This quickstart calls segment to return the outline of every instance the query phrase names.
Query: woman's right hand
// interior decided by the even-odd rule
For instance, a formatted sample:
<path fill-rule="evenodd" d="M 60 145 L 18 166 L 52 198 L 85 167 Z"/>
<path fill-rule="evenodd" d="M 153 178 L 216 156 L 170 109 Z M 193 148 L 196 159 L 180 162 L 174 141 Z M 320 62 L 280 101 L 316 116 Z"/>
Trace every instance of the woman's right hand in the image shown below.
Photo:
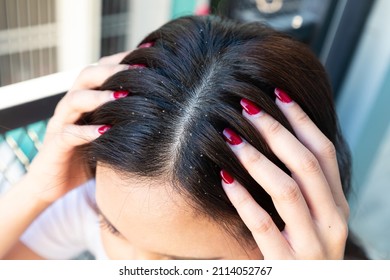
<path fill-rule="evenodd" d="M 31 164 L 25 179 L 29 182 L 34 182 L 30 185 L 30 189 L 37 199 L 43 203 L 50 204 L 62 196 L 69 191 L 85 182 L 89 176 L 86 171 L 85 160 L 78 158 L 75 149 L 78 146 L 93 141 L 110 128 L 106 124 L 96 125 L 79 125 L 75 124 L 83 114 L 94 110 L 103 104 L 114 100 L 126 96 L 126 92 L 100 91 L 95 89 L 102 85 L 105 80 L 115 73 L 129 69 L 129 65 L 117 64 L 129 53 L 120 53 L 115 55 L 102 58 L 97 65 L 89 66 L 80 73 L 74 84 L 58 104 L 52 117 L 48 122 L 46 134 L 41 149 Z"/>

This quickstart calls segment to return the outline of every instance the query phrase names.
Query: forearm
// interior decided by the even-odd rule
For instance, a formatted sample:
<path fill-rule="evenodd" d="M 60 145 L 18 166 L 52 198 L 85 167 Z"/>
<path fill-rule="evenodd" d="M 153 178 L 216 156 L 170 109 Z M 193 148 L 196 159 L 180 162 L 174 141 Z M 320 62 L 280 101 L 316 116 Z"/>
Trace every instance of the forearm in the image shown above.
<path fill-rule="evenodd" d="M 50 204 L 39 200 L 37 195 L 32 191 L 34 182 L 32 182 L 25 176 L 21 181 L 0 197 L 0 259 L 4 258 L 8 251 L 16 244 L 20 237 L 27 228 L 41 212 L 47 208 Z"/>

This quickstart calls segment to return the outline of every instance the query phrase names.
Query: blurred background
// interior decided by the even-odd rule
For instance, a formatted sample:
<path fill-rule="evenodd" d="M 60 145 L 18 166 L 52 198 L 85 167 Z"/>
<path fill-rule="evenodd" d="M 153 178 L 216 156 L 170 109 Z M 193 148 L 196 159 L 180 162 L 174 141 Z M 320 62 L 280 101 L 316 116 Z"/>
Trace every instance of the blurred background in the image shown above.
<path fill-rule="evenodd" d="M 0 193 L 13 185 L 28 168 L 29 164 L 39 149 L 45 130 L 47 119 L 52 115 L 55 105 L 71 85 L 81 68 L 96 61 L 99 57 L 134 48 L 143 37 L 172 18 L 190 14 L 217 14 L 243 21 L 262 21 L 308 44 L 327 69 L 334 91 L 334 96 L 342 128 L 353 155 L 353 189 L 349 200 L 351 207 L 350 227 L 370 259 L 390 259 L 390 113 L 390 16 L 390 1 L 384 0 L 0 0 Z"/>

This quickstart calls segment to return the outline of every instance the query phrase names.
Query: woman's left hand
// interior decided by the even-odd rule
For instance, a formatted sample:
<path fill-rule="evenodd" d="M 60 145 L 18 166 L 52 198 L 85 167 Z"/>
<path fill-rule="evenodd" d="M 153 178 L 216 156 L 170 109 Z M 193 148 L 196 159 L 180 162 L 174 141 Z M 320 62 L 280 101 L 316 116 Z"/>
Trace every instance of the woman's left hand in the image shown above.
<path fill-rule="evenodd" d="M 268 213 L 258 205 L 244 187 L 223 170 L 221 174 L 223 179 L 222 186 L 244 222 L 251 232 L 265 259 L 342 259 L 348 234 L 348 223 L 349 209 L 347 201 L 343 193 L 334 145 L 318 128 L 303 111 L 298 104 L 292 101 L 283 91 L 276 88 L 275 92 L 279 98 L 275 101 L 292 126 L 297 136 L 293 136 L 287 129 L 269 115 L 263 112 L 258 113 L 254 104 L 244 100 L 240 103 L 244 106 L 243 114 L 261 134 L 277 157 L 284 163 L 291 172 L 292 177 L 284 172 L 253 147 L 245 141 L 240 141 L 239 135 L 232 135 L 233 131 L 225 129 L 224 134 L 229 145 L 241 162 L 251 175 L 267 192 L 271 197 L 279 214 L 286 224 L 283 232 L 279 230 Z"/>

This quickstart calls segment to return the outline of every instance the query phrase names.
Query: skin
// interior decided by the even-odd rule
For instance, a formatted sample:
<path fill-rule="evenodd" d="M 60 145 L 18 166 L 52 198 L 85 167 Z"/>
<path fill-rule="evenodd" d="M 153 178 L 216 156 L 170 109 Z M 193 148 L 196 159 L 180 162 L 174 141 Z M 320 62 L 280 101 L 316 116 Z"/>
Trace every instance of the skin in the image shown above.
<path fill-rule="evenodd" d="M 245 141 L 238 145 L 229 145 L 247 170 L 252 176 L 267 192 L 272 198 L 278 212 L 286 224 L 285 228 L 281 233 L 277 228 L 268 214 L 259 206 L 242 185 L 235 181 L 230 184 L 222 183 L 223 188 L 244 222 L 251 231 L 256 242 L 266 259 L 342 259 L 348 232 L 349 207 L 343 192 L 338 168 L 335 148 L 332 142 L 324 136 L 303 110 L 294 101 L 286 102 L 277 99 L 276 103 L 287 118 L 297 135 L 297 138 L 270 116 L 263 112 L 251 116 L 244 110 L 243 114 L 262 135 L 272 150 L 282 161 L 292 173 L 290 177 Z"/>
<path fill-rule="evenodd" d="M 170 186 L 161 181 L 123 180 L 109 168 L 99 164 L 97 176 L 97 203 L 102 213 L 119 231 L 121 235 L 115 235 L 103 227 L 101 234 L 108 256 L 117 259 L 222 258 L 232 259 L 247 258 L 284 259 L 342 259 L 348 232 L 347 224 L 349 213 L 348 204 L 343 194 L 334 146 L 321 132 L 294 101 L 284 103 L 277 99 L 276 103 L 289 121 L 295 131 L 297 138 L 263 111 L 252 116 L 244 110 L 243 114 L 262 135 L 273 151 L 286 165 L 292 173 L 291 178 L 245 141 L 238 145 L 228 144 L 251 175 L 269 193 L 287 226 L 281 233 L 267 214 L 237 181 L 228 182 L 221 181 L 221 185 L 242 219 L 252 233 L 255 243 L 254 249 L 246 250 L 212 221 L 204 217 L 196 216 L 180 197 L 175 194 Z M 40 257 L 21 243 L 18 238 L 33 220 L 52 203 L 88 179 L 88 174 L 82 172 L 84 162 L 74 159 L 76 147 L 100 137 L 99 126 L 81 126 L 74 124 L 84 112 L 92 111 L 104 103 L 114 100 L 113 92 L 93 90 L 98 87 L 110 76 L 129 67 L 118 64 L 127 52 L 101 59 L 98 64 L 87 68 L 82 72 L 71 89 L 59 103 L 49 123 L 43 146 L 23 179 L 0 199 L 0 227 L 3 231 L 0 237 L 0 257 L 7 259 L 39 259 Z"/>
<path fill-rule="evenodd" d="M 105 219 L 101 228 L 101 234 L 104 246 L 109 258 L 114 259 L 253 259 L 260 259 L 261 255 L 256 245 L 252 251 L 244 247 L 228 234 L 215 222 L 203 215 L 197 215 L 184 199 L 174 191 L 173 187 L 162 181 L 149 181 L 133 179 L 124 180 L 109 167 L 98 165 L 96 181 L 96 198 L 98 206 Z M 119 232 L 114 232 L 105 223 L 109 222 Z"/>

